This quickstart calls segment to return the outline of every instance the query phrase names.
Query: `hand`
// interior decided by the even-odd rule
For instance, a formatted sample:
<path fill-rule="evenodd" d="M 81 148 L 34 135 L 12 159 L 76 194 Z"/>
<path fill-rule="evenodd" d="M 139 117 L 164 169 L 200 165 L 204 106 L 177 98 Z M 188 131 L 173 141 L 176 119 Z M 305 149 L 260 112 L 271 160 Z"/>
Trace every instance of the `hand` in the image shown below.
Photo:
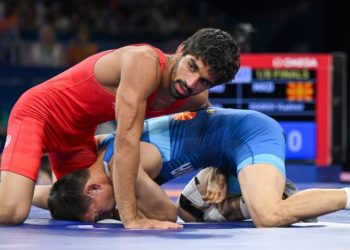
<path fill-rule="evenodd" d="M 207 189 L 207 193 L 202 197 L 204 201 L 205 201 L 211 204 L 217 204 L 223 201 L 226 197 L 227 191 L 227 187 L 226 178 L 225 174 L 218 169 L 213 169 L 209 176 Z"/>
<path fill-rule="evenodd" d="M 127 229 L 182 229 L 183 227 L 183 225 L 167 221 L 162 221 L 147 219 L 143 218 L 141 219 L 137 219 L 124 223 L 124 227 Z"/>

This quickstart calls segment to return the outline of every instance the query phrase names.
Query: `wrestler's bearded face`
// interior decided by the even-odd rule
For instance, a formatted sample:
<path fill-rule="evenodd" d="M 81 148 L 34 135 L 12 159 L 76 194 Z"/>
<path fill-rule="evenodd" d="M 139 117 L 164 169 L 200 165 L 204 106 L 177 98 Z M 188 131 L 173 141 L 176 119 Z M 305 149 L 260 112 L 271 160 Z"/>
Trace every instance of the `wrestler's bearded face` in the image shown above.
<path fill-rule="evenodd" d="M 178 99 L 183 99 L 189 97 L 189 96 L 198 94 L 204 91 L 213 86 L 215 82 L 215 78 L 211 72 L 209 67 L 199 58 L 190 55 L 186 55 L 177 59 L 170 71 L 169 88 L 169 93 L 173 98 Z"/>
<path fill-rule="evenodd" d="M 186 81 L 183 80 L 178 78 L 177 80 L 176 76 L 178 71 L 179 65 L 180 59 L 178 59 L 172 68 L 170 73 L 169 92 L 172 97 L 179 100 L 182 99 L 186 98 L 192 94 L 193 90 L 188 87 Z"/>

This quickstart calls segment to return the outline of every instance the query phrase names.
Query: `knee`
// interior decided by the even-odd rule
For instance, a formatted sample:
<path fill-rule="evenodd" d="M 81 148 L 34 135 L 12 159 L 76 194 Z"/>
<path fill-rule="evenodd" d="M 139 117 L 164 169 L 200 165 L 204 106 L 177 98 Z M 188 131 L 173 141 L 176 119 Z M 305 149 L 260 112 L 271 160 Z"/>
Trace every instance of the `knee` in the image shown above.
<path fill-rule="evenodd" d="M 277 227 L 280 226 L 280 222 L 278 218 L 279 217 L 272 214 L 261 214 L 257 216 L 259 217 L 254 218 L 253 221 L 256 227 L 263 228 Z"/>
<path fill-rule="evenodd" d="M 254 223 L 256 227 L 261 227 L 266 228 L 273 227 L 284 226 L 284 221 L 283 210 L 282 206 L 276 205 L 271 205 L 273 206 L 268 206 L 252 209 L 251 215 Z"/>
<path fill-rule="evenodd" d="M 0 208 L 0 225 L 15 225 L 22 224 L 26 219 L 28 217 L 29 211 L 26 211 L 22 209 L 18 206 L 14 205 L 15 206 L 5 205 L 1 205 Z"/>

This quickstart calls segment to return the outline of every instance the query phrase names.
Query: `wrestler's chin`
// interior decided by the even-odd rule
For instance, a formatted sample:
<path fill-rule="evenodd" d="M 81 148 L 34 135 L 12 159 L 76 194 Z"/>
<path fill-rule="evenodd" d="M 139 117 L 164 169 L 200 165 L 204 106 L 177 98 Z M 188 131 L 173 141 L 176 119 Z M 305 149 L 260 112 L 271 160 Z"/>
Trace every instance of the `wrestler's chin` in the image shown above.
<path fill-rule="evenodd" d="M 182 95 L 177 92 L 175 88 L 170 88 L 169 91 L 170 96 L 175 99 L 180 100 L 184 99 L 190 96 L 188 95 Z"/>

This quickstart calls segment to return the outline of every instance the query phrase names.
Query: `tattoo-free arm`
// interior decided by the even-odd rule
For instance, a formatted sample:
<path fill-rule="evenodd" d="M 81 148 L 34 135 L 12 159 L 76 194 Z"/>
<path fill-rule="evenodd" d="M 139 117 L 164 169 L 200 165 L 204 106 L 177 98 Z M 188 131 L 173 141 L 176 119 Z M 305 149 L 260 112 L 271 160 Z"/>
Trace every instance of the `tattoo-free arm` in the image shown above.
<path fill-rule="evenodd" d="M 116 117 L 118 124 L 116 132 L 115 149 L 115 156 L 113 164 L 113 179 L 115 196 L 118 207 L 120 218 L 125 228 L 157 228 L 161 229 L 174 228 L 180 228 L 180 225 L 173 223 L 164 221 L 164 222 L 142 218 L 137 215 L 136 198 L 136 192 L 135 188 L 140 160 L 140 137 L 142 132 L 148 96 L 159 86 L 154 84 L 159 80 L 158 71 L 159 67 L 158 62 L 155 58 L 148 54 L 142 52 L 140 53 L 132 52 L 123 57 L 123 65 L 121 69 L 121 77 L 116 96 Z"/>

